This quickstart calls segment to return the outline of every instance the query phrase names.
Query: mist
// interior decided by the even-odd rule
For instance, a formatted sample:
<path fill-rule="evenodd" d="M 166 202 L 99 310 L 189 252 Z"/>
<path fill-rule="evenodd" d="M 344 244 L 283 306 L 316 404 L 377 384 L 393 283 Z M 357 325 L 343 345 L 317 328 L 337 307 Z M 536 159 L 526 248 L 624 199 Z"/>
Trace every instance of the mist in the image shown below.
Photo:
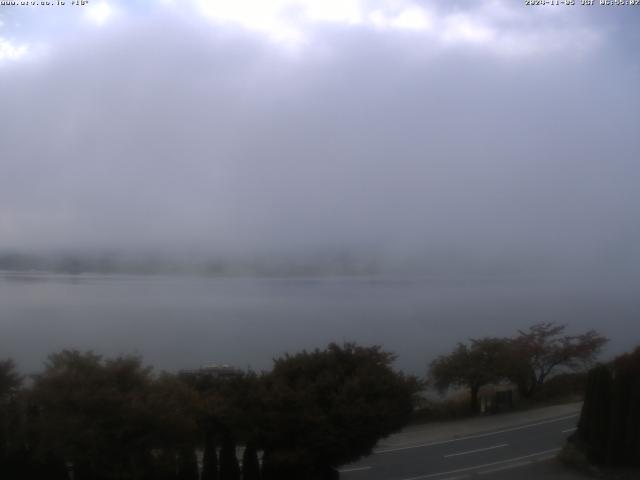
<path fill-rule="evenodd" d="M 472 35 L 438 43 L 432 33 L 329 22 L 304 23 L 305 43 L 297 46 L 284 45 L 238 25 L 187 15 L 186 9 L 151 8 L 126 12 L 99 26 L 77 26 L 64 33 L 44 25 L 37 28 L 38 38 L 49 32 L 47 48 L 35 49 L 32 57 L 0 63 L 3 127 L 0 133 L 0 248 L 5 250 L 158 252 L 207 256 L 302 255 L 335 250 L 372 254 L 395 260 L 453 257 L 473 261 L 556 266 L 637 269 L 640 264 L 637 184 L 639 179 L 637 122 L 639 109 L 637 56 L 623 48 L 610 55 L 620 37 L 610 32 L 609 12 L 543 15 L 496 2 L 493 10 L 460 4 L 458 14 L 488 25 L 497 32 L 486 41 L 474 41 Z M 566 48 L 536 46 L 534 34 L 565 41 Z M 489 13 L 514 12 L 515 18 L 492 19 Z M 634 30 L 620 20 L 618 31 Z M 5 19 L 1 32 L 12 27 Z"/>
<path fill-rule="evenodd" d="M 301 0 L 259 2 L 204 0 L 128 2 L 113 0 L 76 8 L 0 6 L 0 270 L 13 270 L 0 276 L 2 349 L 31 370 L 52 350 L 72 346 L 112 353 L 139 352 L 162 367 L 188 366 L 216 359 L 262 367 L 276 354 L 337 339 L 382 343 L 400 354 L 400 366 L 421 373 L 428 358 L 475 334 L 509 335 L 535 321 L 561 321 L 576 331 L 609 326 L 610 352 L 622 352 L 637 335 L 637 282 L 640 272 L 640 137 L 637 133 L 640 109 L 639 9 L 630 7 L 525 7 L 518 2 L 384 1 L 309 2 Z M 185 280 L 91 277 L 88 273 L 202 274 L 224 277 L 232 283 L 219 285 L 215 279 Z M 275 279 L 236 284 L 237 277 L 297 277 L 300 284 Z M 76 275 L 41 278 L 42 269 Z M 338 283 L 322 283 L 317 276 L 331 277 Z"/>

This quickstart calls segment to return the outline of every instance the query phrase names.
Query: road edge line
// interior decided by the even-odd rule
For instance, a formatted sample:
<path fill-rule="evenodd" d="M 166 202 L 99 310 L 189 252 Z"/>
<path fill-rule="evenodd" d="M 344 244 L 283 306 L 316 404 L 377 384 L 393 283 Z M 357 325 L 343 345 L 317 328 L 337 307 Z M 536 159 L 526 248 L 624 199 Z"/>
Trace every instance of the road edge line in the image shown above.
<path fill-rule="evenodd" d="M 452 443 L 459 441 L 481 438 L 493 435 L 510 432 L 547 424 L 553 423 L 577 417 L 581 414 L 579 412 L 574 414 L 533 423 L 500 430 L 466 436 L 448 440 L 425 443 L 393 448 L 374 450 L 373 455 L 389 453 L 417 448 L 421 448 Z"/>

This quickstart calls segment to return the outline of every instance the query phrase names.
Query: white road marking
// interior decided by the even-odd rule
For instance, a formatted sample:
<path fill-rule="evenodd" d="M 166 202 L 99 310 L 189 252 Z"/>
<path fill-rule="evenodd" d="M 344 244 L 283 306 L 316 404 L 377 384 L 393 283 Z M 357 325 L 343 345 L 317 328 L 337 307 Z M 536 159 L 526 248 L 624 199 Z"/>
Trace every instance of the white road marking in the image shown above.
<path fill-rule="evenodd" d="M 499 445 L 498 445 L 482 448 L 467 451 L 449 454 L 447 455 L 443 455 L 443 458 L 457 457 L 458 456 L 470 454 L 480 452 L 506 447 L 509 445 L 507 444 L 501 444 Z"/>
<path fill-rule="evenodd" d="M 578 427 L 574 427 L 572 428 L 566 429 L 561 431 L 561 433 L 567 433 L 572 432 L 578 429 L 576 428 Z"/>
<path fill-rule="evenodd" d="M 555 454 L 551 454 L 538 457 L 534 459 L 520 462 L 513 463 L 503 466 L 494 468 L 487 470 L 479 471 L 478 474 L 481 475 L 489 474 L 521 467 L 548 460 L 554 458 Z"/>
<path fill-rule="evenodd" d="M 517 462 L 504 466 L 495 467 L 491 469 L 480 471 L 478 473 L 479 475 L 483 475 L 495 473 L 502 471 L 509 470 L 514 468 L 518 468 L 524 466 L 530 465 L 532 461 L 524 460 L 526 461 Z"/>
<path fill-rule="evenodd" d="M 440 441 L 394 448 L 384 449 L 374 451 L 374 454 L 380 454 L 389 453 L 411 449 L 428 447 L 438 445 L 442 445 L 471 439 L 482 438 L 494 435 L 525 429 L 547 424 L 563 421 L 572 418 L 578 417 L 579 413 L 530 424 L 524 425 L 486 433 L 466 436 L 444 441 Z"/>
<path fill-rule="evenodd" d="M 522 461 L 522 460 L 552 453 L 558 452 L 561 448 L 556 448 L 535 453 L 510 459 L 478 465 L 454 470 L 425 475 L 406 478 L 401 480 L 421 480 L 453 474 L 471 471 L 499 465 L 503 465 L 509 463 Z"/>
<path fill-rule="evenodd" d="M 364 466 L 362 467 L 358 467 L 343 469 L 341 469 L 337 470 L 341 473 L 344 473 L 369 470 L 373 467 L 369 466 Z"/>

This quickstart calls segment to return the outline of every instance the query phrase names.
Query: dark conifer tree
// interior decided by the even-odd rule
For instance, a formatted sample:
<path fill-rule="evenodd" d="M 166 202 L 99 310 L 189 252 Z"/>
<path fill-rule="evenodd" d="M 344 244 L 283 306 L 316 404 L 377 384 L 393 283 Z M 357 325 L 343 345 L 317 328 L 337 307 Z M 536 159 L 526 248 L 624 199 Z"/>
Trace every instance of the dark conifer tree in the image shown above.
<path fill-rule="evenodd" d="M 260 466 L 256 448 L 252 442 L 249 442 L 246 447 L 243 454 L 242 472 L 242 476 L 243 480 L 260 480 Z"/>
<path fill-rule="evenodd" d="M 196 455 L 193 448 L 185 447 L 180 451 L 178 465 L 178 480 L 199 480 L 199 475 Z"/>
<path fill-rule="evenodd" d="M 178 467 L 175 452 L 169 449 L 163 449 L 155 462 L 156 480 L 177 480 Z"/>
<path fill-rule="evenodd" d="M 240 471 L 236 454 L 236 447 L 233 439 L 230 434 L 225 434 L 222 442 L 220 454 L 220 471 L 219 480 L 240 480 Z"/>
<path fill-rule="evenodd" d="M 216 449 L 216 446 L 213 435 L 207 434 L 205 441 L 205 445 L 203 459 L 203 467 L 201 479 L 204 480 L 219 480 L 218 469 L 218 461 Z"/>
<path fill-rule="evenodd" d="M 588 376 L 586 393 L 582 412 L 578 427 L 578 433 L 580 437 L 588 446 L 588 454 L 592 461 L 603 464 L 606 460 L 607 448 L 607 441 L 609 437 L 609 429 L 611 413 L 611 399 L 612 377 L 610 369 L 604 364 L 591 369 Z"/>
<path fill-rule="evenodd" d="M 612 388 L 612 402 L 607 463 L 614 465 L 629 466 L 640 466 L 640 347 L 635 352 L 618 357 L 614 363 L 614 378 Z"/>
<path fill-rule="evenodd" d="M 640 466 L 640 347 L 632 353 L 620 356 L 614 361 L 612 366 L 601 365 L 591 369 L 588 376 L 587 389 L 581 416 L 578 426 L 577 438 L 584 443 L 590 460 L 595 463 L 618 466 Z"/>
<path fill-rule="evenodd" d="M 261 473 L 261 480 L 277 480 L 277 476 L 274 471 L 272 459 L 272 454 L 267 449 L 263 453 Z"/>
<path fill-rule="evenodd" d="M 0 478 L 8 480 L 21 480 L 24 478 L 28 478 L 33 477 L 33 472 L 30 455 L 26 448 L 19 448 L 9 452 L 5 458 L 5 462 L 0 473 Z"/>
<path fill-rule="evenodd" d="M 42 459 L 33 463 L 34 478 L 45 478 L 49 480 L 69 480 L 69 474 L 65 461 L 51 453 L 46 453 Z"/>
<path fill-rule="evenodd" d="M 138 460 L 138 470 L 139 480 L 159 480 L 158 475 L 156 461 L 155 456 L 150 452 L 148 452 Z"/>

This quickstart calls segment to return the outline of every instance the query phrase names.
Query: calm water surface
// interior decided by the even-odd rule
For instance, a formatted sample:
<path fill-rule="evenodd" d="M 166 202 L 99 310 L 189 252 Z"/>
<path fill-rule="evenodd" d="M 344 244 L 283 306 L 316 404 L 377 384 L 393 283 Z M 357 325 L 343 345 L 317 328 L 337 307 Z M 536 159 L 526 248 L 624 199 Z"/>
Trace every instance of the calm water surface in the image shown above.
<path fill-rule="evenodd" d="M 228 363 L 242 368 L 269 369 L 272 358 L 283 353 L 322 346 L 331 341 L 354 341 L 364 344 L 381 344 L 398 355 L 397 366 L 412 373 L 423 374 L 430 360 L 470 337 L 510 334 L 535 322 L 553 320 L 568 323 L 573 332 L 594 328 L 610 337 L 607 357 L 640 343 L 640 289 L 632 282 L 584 282 L 580 285 L 547 278 L 347 278 L 295 279 L 170 277 L 76 276 L 2 273 L 0 277 L 0 357 L 13 357 L 25 373 L 39 370 L 48 353 L 64 348 L 91 349 L 107 355 L 126 353 L 142 355 L 147 363 L 168 370 L 210 363 Z"/>

